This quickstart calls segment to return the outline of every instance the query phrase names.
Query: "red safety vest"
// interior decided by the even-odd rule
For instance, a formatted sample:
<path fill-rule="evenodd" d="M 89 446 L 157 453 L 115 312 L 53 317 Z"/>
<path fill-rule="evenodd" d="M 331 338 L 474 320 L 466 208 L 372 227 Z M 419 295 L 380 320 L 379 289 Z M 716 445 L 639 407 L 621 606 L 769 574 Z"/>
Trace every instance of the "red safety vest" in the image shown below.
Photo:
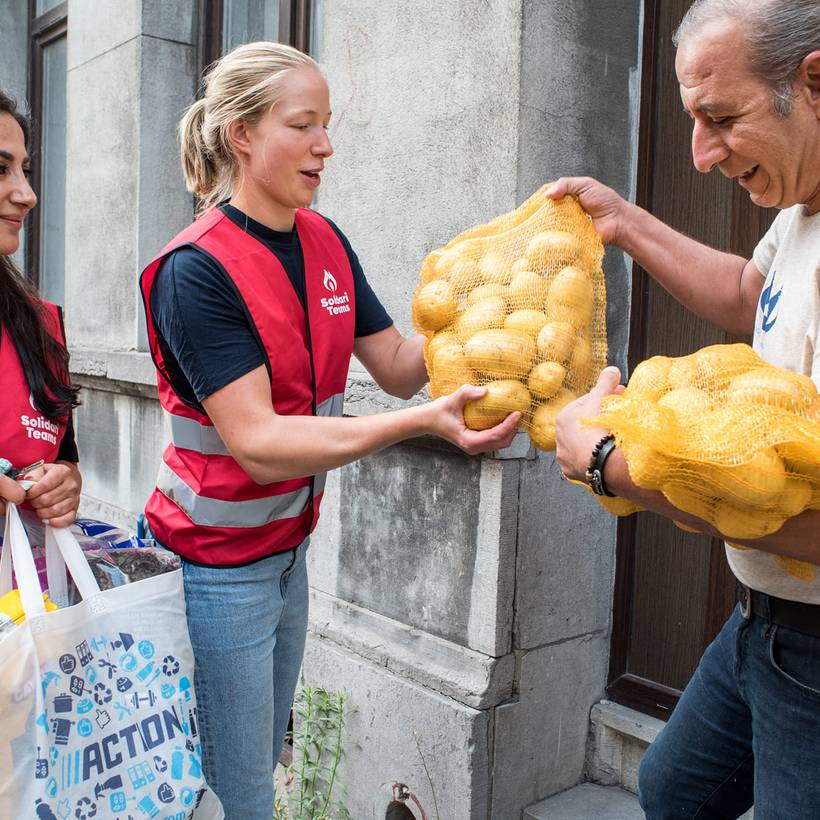
<path fill-rule="evenodd" d="M 321 216 L 306 209 L 296 210 L 296 226 L 304 256 L 307 304 L 305 311 L 283 266 L 267 247 L 243 230 L 215 207 L 174 238 L 143 271 L 141 281 L 150 347 L 157 372 L 159 400 L 170 419 L 171 441 L 163 456 L 156 487 L 145 508 L 147 522 L 158 540 L 191 561 L 211 565 L 243 564 L 299 545 L 316 526 L 325 482 L 325 474 L 266 484 L 256 484 L 233 458 L 207 415 L 183 401 L 171 387 L 150 310 L 150 295 L 160 263 L 174 250 L 184 245 L 197 246 L 219 262 L 234 283 L 267 356 L 273 407 L 279 415 L 341 416 L 348 369 L 354 341 L 355 312 L 353 275 L 347 254 L 336 233 Z"/>
<path fill-rule="evenodd" d="M 66 427 L 65 423 L 54 422 L 48 419 L 35 407 L 29 385 L 16 349 L 5 327 L 0 338 L 0 394 L 3 398 L 2 424 L 0 424 L 0 456 L 9 460 L 15 468 L 22 468 L 41 459 L 47 463 L 53 463 L 57 456 Z M 61 345 L 65 344 L 59 310 L 56 305 L 44 301 L 47 310 L 44 316 L 48 331 Z"/>

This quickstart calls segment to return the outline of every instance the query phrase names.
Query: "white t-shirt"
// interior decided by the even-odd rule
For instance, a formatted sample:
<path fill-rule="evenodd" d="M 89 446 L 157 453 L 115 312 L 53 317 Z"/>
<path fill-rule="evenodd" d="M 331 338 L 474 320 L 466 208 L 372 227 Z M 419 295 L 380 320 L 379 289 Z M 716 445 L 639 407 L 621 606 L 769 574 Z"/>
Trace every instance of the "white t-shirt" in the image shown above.
<path fill-rule="evenodd" d="M 753 261 L 765 278 L 755 320 L 753 347 L 768 363 L 811 377 L 820 389 L 820 213 L 810 215 L 804 206 L 798 205 L 780 212 L 769 230 L 754 251 Z M 820 604 L 820 567 L 758 550 L 726 546 L 727 557 L 732 571 L 741 582 L 754 589 L 782 598 Z"/>

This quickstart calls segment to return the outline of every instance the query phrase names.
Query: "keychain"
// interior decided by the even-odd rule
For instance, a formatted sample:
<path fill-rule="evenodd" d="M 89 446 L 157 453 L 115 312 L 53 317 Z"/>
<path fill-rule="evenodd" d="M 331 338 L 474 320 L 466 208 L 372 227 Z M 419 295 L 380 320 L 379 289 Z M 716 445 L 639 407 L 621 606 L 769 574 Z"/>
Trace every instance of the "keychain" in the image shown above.
<path fill-rule="evenodd" d="M 7 458 L 0 458 L 0 473 L 9 477 L 15 480 L 44 465 L 44 460 L 41 459 L 21 469 L 15 469 Z"/>

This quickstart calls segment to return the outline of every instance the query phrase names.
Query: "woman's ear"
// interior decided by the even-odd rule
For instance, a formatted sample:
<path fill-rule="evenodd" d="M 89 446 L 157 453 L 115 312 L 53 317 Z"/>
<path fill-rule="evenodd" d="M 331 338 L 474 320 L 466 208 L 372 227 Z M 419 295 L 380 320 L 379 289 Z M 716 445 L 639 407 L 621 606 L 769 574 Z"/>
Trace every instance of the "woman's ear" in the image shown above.
<path fill-rule="evenodd" d="M 245 119 L 237 119 L 230 123 L 226 130 L 227 138 L 231 147 L 237 156 L 250 156 L 251 152 L 251 126 Z"/>

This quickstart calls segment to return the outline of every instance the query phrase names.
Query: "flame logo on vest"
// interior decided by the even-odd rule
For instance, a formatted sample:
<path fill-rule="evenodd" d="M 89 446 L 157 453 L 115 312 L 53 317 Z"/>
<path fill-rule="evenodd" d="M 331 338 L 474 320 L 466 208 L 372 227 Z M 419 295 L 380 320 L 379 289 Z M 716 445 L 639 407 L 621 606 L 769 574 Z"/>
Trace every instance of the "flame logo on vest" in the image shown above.
<path fill-rule="evenodd" d="M 338 283 L 335 277 L 327 269 L 323 269 L 324 277 L 323 284 L 325 289 L 332 295 L 320 299 L 321 308 L 326 310 L 329 316 L 336 316 L 351 312 L 350 296 L 346 289 L 342 294 L 337 294 Z"/>
<path fill-rule="evenodd" d="M 337 289 L 337 282 L 335 278 L 328 270 L 324 269 L 324 279 L 323 284 L 326 290 L 334 293 Z"/>

